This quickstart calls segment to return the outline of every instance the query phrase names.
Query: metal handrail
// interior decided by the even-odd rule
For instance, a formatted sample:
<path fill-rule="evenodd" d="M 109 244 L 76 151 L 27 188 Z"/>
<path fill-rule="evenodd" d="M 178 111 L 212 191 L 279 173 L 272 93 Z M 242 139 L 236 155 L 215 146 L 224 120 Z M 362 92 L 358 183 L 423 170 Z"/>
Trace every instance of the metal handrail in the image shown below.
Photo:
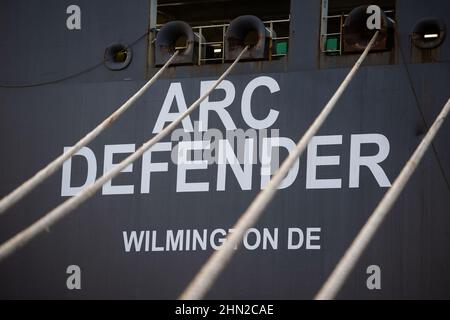
<path fill-rule="evenodd" d="M 342 55 L 342 45 L 343 33 L 342 29 L 344 21 L 344 19 L 348 16 L 348 14 L 332 15 L 323 16 L 322 19 L 323 20 L 337 19 L 338 18 L 341 20 L 340 25 L 340 32 L 324 33 L 321 34 L 320 43 L 321 53 L 339 53 L 339 55 Z M 335 50 L 327 50 L 325 44 L 326 40 L 328 36 L 337 36 L 337 37 L 339 44 L 339 49 Z M 384 10 L 384 13 L 395 13 L 395 10 Z"/>
<path fill-rule="evenodd" d="M 198 34 L 199 42 L 198 55 L 198 59 L 197 64 L 200 65 L 207 61 L 218 61 L 222 60 L 223 64 L 225 61 L 224 52 L 224 48 L 226 28 L 231 24 L 227 23 L 225 24 L 206 25 L 196 26 L 192 27 L 193 31 Z M 213 28 L 222 28 L 222 41 L 205 41 L 204 43 L 202 39 L 204 34 L 203 29 L 211 29 Z M 214 58 L 202 58 L 202 48 L 207 45 L 215 45 L 221 49 L 221 53 L 220 57 Z M 269 28 L 270 32 L 272 33 L 274 29 L 274 24 L 290 22 L 290 18 L 285 19 L 280 19 L 263 21 L 264 25 Z M 273 37 L 271 41 L 280 40 L 288 40 L 291 38 L 288 36 L 284 36 L 282 37 Z M 278 54 L 272 54 L 270 51 L 271 57 L 277 57 L 286 56 L 288 53 Z M 156 27 L 158 29 L 163 25 L 161 24 L 157 24 Z"/>

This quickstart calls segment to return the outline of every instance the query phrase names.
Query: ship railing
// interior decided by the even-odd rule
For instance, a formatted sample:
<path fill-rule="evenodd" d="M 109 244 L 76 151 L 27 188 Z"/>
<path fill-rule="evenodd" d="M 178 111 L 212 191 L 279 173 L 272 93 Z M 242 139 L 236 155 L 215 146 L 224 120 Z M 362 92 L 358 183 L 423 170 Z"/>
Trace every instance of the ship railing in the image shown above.
<path fill-rule="evenodd" d="M 229 24 L 221 24 L 217 25 L 211 25 L 197 26 L 192 28 L 194 32 L 198 34 L 199 38 L 199 44 L 198 49 L 199 51 L 198 56 L 198 60 L 197 64 L 200 65 L 208 63 L 224 63 L 225 61 L 224 51 L 225 35 Z M 216 31 L 219 35 L 221 32 L 221 38 L 217 41 L 208 41 L 205 37 L 206 32 L 212 32 Z M 213 54 L 212 57 L 208 56 L 203 56 L 202 53 L 203 50 L 207 50 L 208 48 L 213 50 Z"/>
<path fill-rule="evenodd" d="M 224 52 L 225 36 L 229 23 L 224 24 L 204 25 L 191 27 L 198 36 L 199 40 L 197 65 L 200 65 L 218 63 L 224 63 L 225 59 Z M 272 36 L 270 41 L 269 60 L 276 59 L 287 55 L 289 44 L 289 35 L 280 34 L 280 36 L 277 35 L 277 31 L 279 26 L 290 23 L 290 18 L 285 19 L 262 21 L 271 34 Z M 214 41 L 209 41 L 209 34 L 214 33 Z M 156 25 L 158 31 L 163 25 Z M 203 56 L 202 52 L 207 52 L 207 54 Z"/>
<path fill-rule="evenodd" d="M 339 55 L 339 56 L 343 54 L 342 47 L 343 49 L 343 28 L 345 20 L 349 13 L 343 14 L 322 16 L 322 23 L 328 26 L 329 21 L 338 21 L 339 28 L 338 32 L 326 32 L 321 34 L 320 44 L 321 52 L 328 55 Z M 387 16 L 391 18 L 394 16 L 395 12 L 394 10 L 385 10 L 384 12 Z"/>

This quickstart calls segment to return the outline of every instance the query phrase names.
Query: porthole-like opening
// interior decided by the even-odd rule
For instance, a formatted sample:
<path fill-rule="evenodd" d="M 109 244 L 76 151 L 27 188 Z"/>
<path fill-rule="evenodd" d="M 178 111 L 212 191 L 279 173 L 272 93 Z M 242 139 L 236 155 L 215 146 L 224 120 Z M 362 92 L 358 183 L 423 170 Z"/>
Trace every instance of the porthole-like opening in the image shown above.
<path fill-rule="evenodd" d="M 228 33 L 228 34 L 233 33 L 232 35 L 226 38 L 229 43 L 230 47 L 237 47 L 242 48 L 248 45 L 250 48 L 255 46 L 259 44 L 261 39 L 264 39 L 266 35 L 266 31 L 264 26 L 261 22 L 261 25 L 254 25 L 255 23 L 259 23 L 259 21 L 245 21 L 243 18 L 240 26 L 233 25 Z"/>
<path fill-rule="evenodd" d="M 121 63 L 125 62 L 128 54 L 126 49 L 121 49 L 114 53 L 113 60 L 117 63 Z"/>
<path fill-rule="evenodd" d="M 224 38 L 225 46 L 225 60 L 230 61 L 235 59 L 240 53 L 245 46 L 249 46 L 248 50 L 242 55 L 242 60 L 261 60 L 268 59 L 271 47 L 270 46 L 270 42 L 274 33 L 267 29 L 262 21 L 258 17 L 250 15 L 243 15 L 245 16 L 240 16 L 231 21 Z"/>
<path fill-rule="evenodd" d="M 359 53 L 363 51 L 375 32 L 374 30 L 369 30 L 366 24 L 367 18 L 373 14 L 367 14 L 366 10 L 369 5 L 375 4 L 381 8 L 381 24 L 380 33 L 371 51 L 390 51 L 394 46 L 395 42 L 394 40 L 395 16 L 396 0 L 381 0 L 377 1 L 369 0 L 322 0 L 320 38 L 320 49 L 323 54 L 320 58 L 324 61 L 338 61 L 341 59 L 322 59 L 325 56 L 338 56 Z"/>
<path fill-rule="evenodd" d="M 359 52 L 364 50 L 372 38 L 376 31 L 375 29 L 372 30 L 366 27 L 367 20 L 370 15 L 367 11 L 368 5 L 363 5 L 352 9 L 344 21 L 343 30 L 343 49 L 345 53 Z M 385 15 L 386 14 L 381 10 L 381 22 L 379 34 L 372 48 L 373 51 L 387 50 L 391 49 L 392 45 L 393 21 Z"/>
<path fill-rule="evenodd" d="M 132 52 L 130 48 L 123 44 L 115 44 L 108 46 L 105 51 L 104 62 L 107 68 L 111 70 L 121 70 L 125 68 L 130 64 L 132 56 Z"/>
<path fill-rule="evenodd" d="M 366 12 L 367 6 L 361 6 L 351 11 L 346 19 L 343 27 L 344 29 L 344 41 L 346 41 L 350 47 L 360 49 L 364 49 L 370 41 L 376 31 L 377 30 L 371 30 L 366 27 L 366 23 L 369 15 Z"/>
<path fill-rule="evenodd" d="M 421 49 L 432 49 L 437 47 L 441 45 L 445 38 L 446 34 L 446 27 L 444 22 L 438 19 L 431 18 L 427 18 L 418 22 L 414 27 L 411 36 L 412 41 L 415 46 Z"/>
<path fill-rule="evenodd" d="M 175 42 L 175 50 L 179 50 L 181 51 L 185 50 L 188 46 L 188 39 L 186 35 L 182 35 L 178 37 Z"/>
<path fill-rule="evenodd" d="M 245 36 L 243 41 L 243 45 L 246 46 L 246 45 L 253 46 L 257 44 L 258 42 L 258 32 L 255 30 L 249 30 Z"/>
<path fill-rule="evenodd" d="M 192 28 L 184 21 L 172 21 L 163 25 L 157 33 L 154 46 L 155 54 L 155 66 L 163 65 L 178 49 L 178 56 L 172 61 L 172 65 L 194 64 L 198 59 L 198 55 L 204 58 L 204 47 L 200 51 L 198 46 L 199 40 L 199 36 L 193 32 Z"/>

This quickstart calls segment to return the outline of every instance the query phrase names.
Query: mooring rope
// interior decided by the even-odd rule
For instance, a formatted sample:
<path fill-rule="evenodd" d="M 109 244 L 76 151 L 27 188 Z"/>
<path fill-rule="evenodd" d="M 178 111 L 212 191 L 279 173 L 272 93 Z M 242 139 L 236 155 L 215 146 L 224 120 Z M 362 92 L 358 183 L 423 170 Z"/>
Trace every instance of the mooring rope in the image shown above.
<path fill-rule="evenodd" d="M 316 300 L 321 300 L 334 299 L 350 273 L 387 215 L 417 167 L 441 126 L 450 110 L 450 99 L 449 99 L 421 142 L 403 168 L 391 187 L 380 202 L 341 259 L 329 277 L 315 297 Z"/>
<path fill-rule="evenodd" d="M 192 113 L 200 104 L 222 81 L 231 71 L 247 50 L 249 46 L 245 46 L 241 52 L 235 60 L 212 86 L 186 110 L 176 119 L 167 126 L 160 132 L 145 143 L 137 150 L 98 179 L 92 184 L 84 189 L 75 196 L 67 200 L 49 212 L 33 224 L 17 234 L 0 246 L 0 261 L 1 261 L 16 251 L 27 243 L 40 233 L 49 228 L 59 220 L 67 215 L 85 201 L 91 197 L 107 182 L 116 176 L 125 168 L 139 158 L 146 151 L 156 143 L 163 139 L 179 125 L 183 119 Z"/>
<path fill-rule="evenodd" d="M 104 120 L 95 128 L 87 134 L 73 146 L 61 155 L 48 164 L 34 175 L 2 199 L 0 201 L 0 216 L 9 208 L 16 203 L 36 187 L 60 168 L 64 162 L 74 155 L 78 151 L 89 143 L 114 122 L 142 96 L 146 91 L 160 76 L 178 54 L 178 51 L 175 52 L 159 71 L 143 86 L 139 90 L 108 117 Z"/>
<path fill-rule="evenodd" d="M 245 212 L 240 217 L 234 226 L 233 231 L 219 249 L 211 256 L 185 290 L 181 295 L 179 299 L 187 300 L 202 299 L 214 283 L 217 278 L 232 258 L 236 248 L 241 243 L 246 231 L 256 223 L 264 210 L 277 192 L 277 188 L 295 162 L 301 155 L 307 146 L 309 142 L 319 129 L 335 106 L 344 91 L 354 76 L 370 50 L 374 43 L 379 31 L 376 31 L 366 48 L 329 101 L 299 141 L 296 146 L 285 160 L 264 189 L 256 197 Z"/>

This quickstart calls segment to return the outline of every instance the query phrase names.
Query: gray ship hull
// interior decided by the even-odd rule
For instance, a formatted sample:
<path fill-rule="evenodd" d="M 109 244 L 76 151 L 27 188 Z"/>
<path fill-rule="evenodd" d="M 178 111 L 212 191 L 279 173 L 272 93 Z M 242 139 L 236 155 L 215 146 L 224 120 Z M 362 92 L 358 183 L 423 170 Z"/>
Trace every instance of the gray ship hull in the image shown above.
<path fill-rule="evenodd" d="M 406 67 L 398 49 L 391 64 L 378 64 L 387 54 L 373 54 L 360 70 L 317 136 L 330 142 L 318 147 L 317 156 L 339 156 L 338 164 L 319 166 L 316 171 L 316 179 L 338 179 L 341 183 L 321 187 L 307 183 L 312 160 L 306 153 L 300 158 L 298 172 L 293 183 L 280 191 L 208 295 L 212 299 L 311 299 L 318 290 L 387 190 L 371 170 L 362 166 L 358 174 L 359 186 L 351 182 L 352 146 L 358 137 L 384 136 L 389 144 L 388 156 L 379 164 L 389 181 L 393 182 L 448 98 L 450 78 L 450 41 L 444 42 L 434 63 L 413 61 L 408 35 L 413 24 L 424 15 L 439 15 L 450 10 L 447 1 L 427 1 L 428 5 L 397 0 L 399 43 L 407 59 Z M 230 167 L 226 168 L 224 191 L 220 187 L 217 164 L 211 164 L 205 169 L 188 171 L 186 181 L 207 183 L 207 190 L 183 189 L 178 165 L 170 161 L 170 150 L 154 154 L 153 162 L 167 163 L 167 169 L 160 172 L 145 172 L 142 160 L 136 161 L 131 172 L 123 173 L 111 184 L 132 186 L 131 190 L 110 194 L 101 191 L 66 218 L 0 264 L 0 298 L 82 298 L 173 299 L 179 295 L 213 251 L 222 234 L 230 229 L 261 188 L 261 166 L 259 162 L 252 166 L 250 186 L 244 189 Z M 338 299 L 450 299 L 450 198 L 448 182 L 450 178 L 450 125 L 447 121 L 389 215 L 351 274 Z M 70 146 L 108 115 L 144 84 L 144 80 L 158 70 L 147 66 L 147 44 L 143 41 L 134 46 L 131 67 L 119 72 L 111 72 L 102 66 L 88 73 L 61 83 L 27 88 L 0 88 L 0 195 L 5 195 Z M 0 32 L 4 40 L 0 44 L 5 56 L 1 61 L 2 83 L 32 82 L 57 78 L 62 70 L 79 70 L 98 61 L 105 47 L 112 41 L 138 38 L 146 28 L 148 1 L 137 1 L 127 7 L 108 1 L 113 13 L 100 11 L 105 1 L 80 1 L 80 7 L 97 12 L 73 39 L 58 43 L 72 34 L 59 34 L 54 17 L 68 5 L 55 1 L 41 9 L 36 2 L 4 1 L 0 5 L 0 21 L 11 29 L 13 20 L 28 12 L 46 12 L 49 18 L 22 24 L 16 31 Z M 318 60 L 317 43 L 318 15 L 306 15 L 321 9 L 315 0 L 291 3 L 291 31 L 293 35 L 288 58 L 272 62 L 241 62 L 228 78 L 235 89 L 235 98 L 226 109 L 237 128 L 245 130 L 251 128 L 242 114 L 242 95 L 249 83 L 259 77 L 267 77 L 279 85 L 279 90 L 272 93 L 264 85 L 252 92 L 251 109 L 255 118 L 264 120 L 271 108 L 278 112 L 276 120 L 268 129 L 279 129 L 279 136 L 297 141 L 327 102 L 350 68 Z M 97 178 L 104 172 L 106 146 L 121 145 L 136 149 L 151 137 L 171 84 L 180 83 L 187 106 L 199 97 L 201 81 L 215 80 L 228 65 L 171 67 L 126 114 L 88 146 L 97 161 L 91 168 Z M 5 241 L 66 199 L 62 194 L 64 179 L 60 170 L 25 199 L 0 218 L 0 242 Z M 81 185 L 86 178 L 87 162 L 81 157 L 73 157 L 70 185 Z M 72 264 L 81 268 L 81 290 L 67 290 L 67 268 Z M 381 290 L 367 289 L 367 268 L 372 264 L 381 268 Z M 218 129 L 225 134 L 226 129 L 217 114 L 210 112 L 209 127 Z M 113 33 L 108 31 L 120 14 L 131 22 Z M 361 155 L 375 155 L 380 151 L 375 143 L 367 143 L 361 149 Z M 21 26 L 35 27 L 33 33 L 50 33 L 46 37 L 23 39 L 29 30 Z M 169 243 L 179 231 L 184 240 L 182 244 Z M 193 248 L 194 233 L 207 240 L 203 248 L 200 240 Z M 139 248 L 129 239 L 133 233 L 143 241 Z M 35 54 L 26 47 L 37 41 L 39 45 Z M 224 99 L 220 92 L 214 92 L 210 101 Z M 114 155 L 114 164 L 126 157 L 124 153 Z M 192 123 L 200 119 L 197 111 L 190 116 Z M 149 182 L 148 192 L 141 186 Z M 301 41 L 303 35 L 312 41 Z M 174 102 L 171 112 L 178 110 Z"/>

